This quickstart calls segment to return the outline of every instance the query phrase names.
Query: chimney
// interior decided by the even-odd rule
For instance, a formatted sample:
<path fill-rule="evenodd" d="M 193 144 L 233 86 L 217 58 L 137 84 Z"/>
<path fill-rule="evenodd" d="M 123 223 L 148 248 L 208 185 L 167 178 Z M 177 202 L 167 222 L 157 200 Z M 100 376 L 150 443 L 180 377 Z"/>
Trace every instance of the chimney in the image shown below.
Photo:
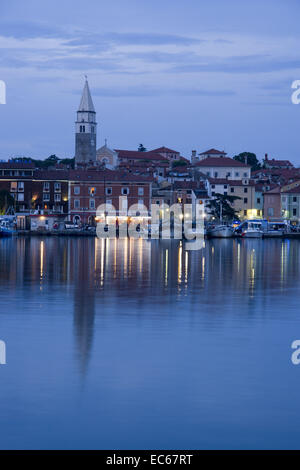
<path fill-rule="evenodd" d="M 265 153 L 265 161 L 269 160 L 268 159 L 268 155 L 269 154 Z"/>

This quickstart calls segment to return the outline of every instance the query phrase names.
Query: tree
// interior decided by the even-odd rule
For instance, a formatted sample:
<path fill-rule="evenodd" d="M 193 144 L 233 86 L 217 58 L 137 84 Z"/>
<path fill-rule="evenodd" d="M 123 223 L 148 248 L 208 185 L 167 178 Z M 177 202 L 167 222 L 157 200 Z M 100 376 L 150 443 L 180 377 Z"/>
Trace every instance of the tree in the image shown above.
<path fill-rule="evenodd" d="M 251 170 L 253 171 L 257 170 L 261 168 L 261 165 L 258 159 L 257 158 L 256 154 L 249 152 L 243 152 L 233 157 L 236 160 L 247 164 L 251 166 Z"/>
<path fill-rule="evenodd" d="M 187 163 L 183 160 L 174 160 L 172 163 L 172 167 L 174 168 L 176 167 L 187 166 Z"/>
<path fill-rule="evenodd" d="M 214 199 L 211 199 L 207 205 L 210 214 L 216 218 L 216 219 L 220 219 L 221 215 L 221 206 L 222 208 L 222 219 L 227 221 L 231 221 L 237 217 L 237 213 L 232 206 L 232 203 L 236 200 L 241 199 L 239 196 L 224 195 L 217 193 Z"/>
<path fill-rule="evenodd" d="M 139 144 L 138 151 L 142 152 L 146 152 L 148 150 L 142 145 L 144 144 Z"/>
<path fill-rule="evenodd" d="M 14 206 L 15 202 L 14 198 L 11 195 L 7 190 L 1 190 L 0 193 L 0 212 L 2 215 L 6 213 L 7 209 Z"/>

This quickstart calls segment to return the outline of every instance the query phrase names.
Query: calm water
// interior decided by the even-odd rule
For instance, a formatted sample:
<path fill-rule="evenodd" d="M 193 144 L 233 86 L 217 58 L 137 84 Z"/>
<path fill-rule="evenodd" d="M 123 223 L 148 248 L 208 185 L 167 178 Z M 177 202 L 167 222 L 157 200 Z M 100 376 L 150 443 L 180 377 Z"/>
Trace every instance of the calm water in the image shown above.
<path fill-rule="evenodd" d="M 213 448 L 300 448 L 300 367 L 291 363 L 291 342 L 300 337 L 300 241 L 264 240 L 210 240 L 202 251 L 187 251 L 178 241 L 104 240 L 82 238 L 0 239 L 0 338 L 7 344 L 7 365 L 0 365 L 0 448 L 81 448 L 168 448 L 172 449 Z"/>

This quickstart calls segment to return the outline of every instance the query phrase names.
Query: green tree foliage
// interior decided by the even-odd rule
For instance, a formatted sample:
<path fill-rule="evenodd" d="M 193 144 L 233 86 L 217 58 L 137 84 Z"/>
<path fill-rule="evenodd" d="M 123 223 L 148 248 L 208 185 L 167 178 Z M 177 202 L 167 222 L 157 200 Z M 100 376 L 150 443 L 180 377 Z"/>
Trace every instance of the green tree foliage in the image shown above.
<path fill-rule="evenodd" d="M 1 190 L 0 193 L 0 211 L 1 215 L 5 214 L 6 210 L 10 207 L 13 207 L 15 203 L 14 199 L 9 192 L 5 190 Z"/>
<path fill-rule="evenodd" d="M 74 168 L 75 160 L 74 158 L 69 158 L 61 159 L 57 157 L 57 156 L 53 154 L 48 157 L 48 158 L 44 160 L 29 158 L 24 157 L 20 158 L 14 158 L 11 160 L 16 162 L 16 161 L 20 162 L 27 163 L 29 162 L 34 164 L 36 168 L 45 169 L 47 169 L 51 167 L 55 167 L 56 164 L 61 164 L 71 167 L 69 168 Z"/>
<path fill-rule="evenodd" d="M 261 168 L 261 165 L 258 159 L 257 158 L 256 154 L 249 152 L 243 152 L 233 157 L 236 160 L 241 162 L 246 163 L 251 166 L 251 170 L 253 171 L 257 170 Z"/>
<path fill-rule="evenodd" d="M 139 144 L 138 151 L 142 152 L 146 152 L 148 150 L 142 145 L 144 144 Z"/>
<path fill-rule="evenodd" d="M 221 211 L 221 205 L 222 207 L 222 217 L 223 221 L 231 222 L 233 220 L 237 218 L 237 213 L 232 206 L 232 203 L 236 200 L 241 199 L 239 196 L 224 195 L 217 193 L 214 199 L 211 199 L 207 205 L 210 214 L 216 218 L 216 219 L 220 219 Z"/>
<path fill-rule="evenodd" d="M 172 166 L 173 168 L 178 167 L 182 167 L 187 165 L 185 161 L 181 160 L 176 160 L 172 162 Z"/>

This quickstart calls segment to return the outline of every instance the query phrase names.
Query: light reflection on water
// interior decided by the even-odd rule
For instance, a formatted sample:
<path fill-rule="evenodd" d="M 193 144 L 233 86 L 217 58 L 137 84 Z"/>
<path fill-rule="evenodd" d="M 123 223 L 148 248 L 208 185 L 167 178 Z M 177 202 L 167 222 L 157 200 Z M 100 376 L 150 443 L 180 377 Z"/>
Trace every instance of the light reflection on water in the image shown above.
<path fill-rule="evenodd" d="M 150 241 L 129 239 L 101 240 L 90 238 L 49 238 L 0 239 L 0 338 L 7 342 L 7 365 L 0 367 L 0 404 L 1 448 L 295 448 L 299 447 L 299 409 L 297 391 L 299 385 L 300 369 L 290 363 L 291 341 L 300 338 L 299 315 L 300 285 L 300 242 L 285 240 L 209 240 L 202 251 L 187 251 L 182 241 Z"/>

